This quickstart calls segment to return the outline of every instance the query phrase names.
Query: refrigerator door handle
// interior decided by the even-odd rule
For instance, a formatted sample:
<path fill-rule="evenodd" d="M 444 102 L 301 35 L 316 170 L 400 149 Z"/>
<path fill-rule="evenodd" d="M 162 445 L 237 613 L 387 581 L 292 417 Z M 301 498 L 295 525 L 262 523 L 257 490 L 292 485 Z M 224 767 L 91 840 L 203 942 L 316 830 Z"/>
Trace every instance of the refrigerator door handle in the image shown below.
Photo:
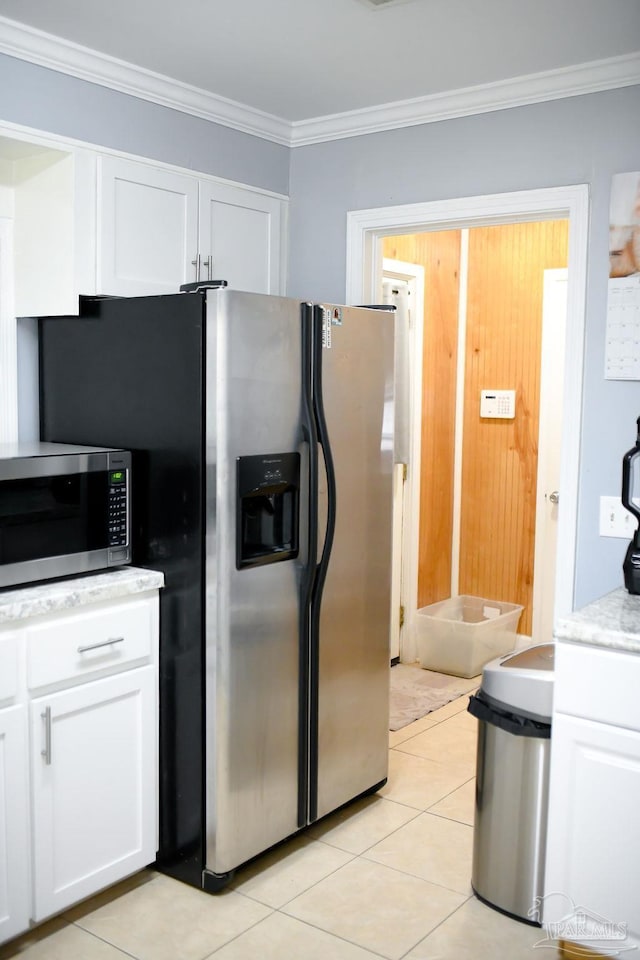
<path fill-rule="evenodd" d="M 298 812 L 298 827 L 308 824 L 308 807 L 310 764 L 309 723 L 310 699 L 310 639 L 312 631 L 312 603 L 316 574 L 318 546 L 318 465 L 319 461 L 318 440 L 313 403 L 313 306 L 309 303 L 301 303 L 301 342 L 302 382 L 301 421 L 303 442 L 308 445 L 308 515 L 306 564 L 302 572 L 301 587 L 299 646 L 300 670 L 299 715 Z"/>
<path fill-rule="evenodd" d="M 313 347 L 312 351 L 313 407 L 318 443 L 322 449 L 327 479 L 327 516 L 325 537 L 321 556 L 316 569 L 311 605 L 310 668 L 311 675 L 309 721 L 310 734 L 309 759 L 310 776 L 309 783 L 309 818 L 311 822 L 317 819 L 318 801 L 319 672 L 319 656 L 320 616 L 322 597 L 336 528 L 336 476 L 323 403 L 322 366 L 325 314 L 323 307 L 317 304 L 313 308 Z"/>
<path fill-rule="evenodd" d="M 324 337 L 325 309 L 319 305 L 314 305 L 313 344 L 313 406 L 318 442 L 323 452 L 327 481 L 327 520 L 325 538 L 322 553 L 317 570 L 315 591 L 319 604 L 326 577 L 336 526 L 336 480 L 334 464 L 324 410 L 322 378 L 322 356 Z"/>

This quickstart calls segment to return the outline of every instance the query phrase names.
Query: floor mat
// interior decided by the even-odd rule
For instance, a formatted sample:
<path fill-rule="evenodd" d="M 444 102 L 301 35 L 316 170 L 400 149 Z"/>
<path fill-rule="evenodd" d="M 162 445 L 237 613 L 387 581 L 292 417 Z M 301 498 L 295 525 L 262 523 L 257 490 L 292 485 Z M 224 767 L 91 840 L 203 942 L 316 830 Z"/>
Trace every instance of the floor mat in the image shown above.
<path fill-rule="evenodd" d="M 424 669 L 415 664 L 406 664 L 398 663 L 391 668 L 390 691 L 390 714 L 389 729 L 394 732 L 465 694 L 477 690 L 481 678 L 461 678 Z"/>

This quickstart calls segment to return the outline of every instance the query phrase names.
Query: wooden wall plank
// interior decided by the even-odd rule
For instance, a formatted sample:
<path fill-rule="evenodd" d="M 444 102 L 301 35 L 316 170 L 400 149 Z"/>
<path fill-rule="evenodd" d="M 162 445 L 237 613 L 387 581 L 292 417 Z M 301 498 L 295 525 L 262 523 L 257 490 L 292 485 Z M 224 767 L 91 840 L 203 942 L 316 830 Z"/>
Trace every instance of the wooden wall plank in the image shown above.
<path fill-rule="evenodd" d="M 458 592 L 522 604 L 525 608 L 519 627 L 520 633 L 531 633 L 540 374 L 543 269 L 567 267 L 568 221 L 544 221 L 470 229 L 465 358 L 460 565 Z M 423 265 L 425 273 L 422 437 L 418 606 L 424 606 L 451 595 L 451 543 L 453 527 L 453 482 L 459 287 L 460 230 L 384 238 L 383 256 Z M 481 420 L 479 415 L 480 389 L 516 389 L 516 420 Z"/>
<path fill-rule="evenodd" d="M 421 461 L 418 602 L 419 608 L 451 595 L 451 545 L 453 525 L 453 485 L 459 285 L 460 231 L 444 231 L 435 233 L 390 237 L 383 240 L 383 256 L 422 265 L 425 272 L 421 452 Z"/>
<path fill-rule="evenodd" d="M 568 224 L 565 220 L 534 223 L 518 223 L 470 230 L 463 442 L 460 569 L 459 593 L 524 604 L 525 608 L 518 631 L 531 635 L 536 485 L 538 443 L 543 269 L 564 267 L 567 263 Z M 481 389 L 516 389 L 516 415 L 514 420 L 484 420 L 479 417 Z"/>

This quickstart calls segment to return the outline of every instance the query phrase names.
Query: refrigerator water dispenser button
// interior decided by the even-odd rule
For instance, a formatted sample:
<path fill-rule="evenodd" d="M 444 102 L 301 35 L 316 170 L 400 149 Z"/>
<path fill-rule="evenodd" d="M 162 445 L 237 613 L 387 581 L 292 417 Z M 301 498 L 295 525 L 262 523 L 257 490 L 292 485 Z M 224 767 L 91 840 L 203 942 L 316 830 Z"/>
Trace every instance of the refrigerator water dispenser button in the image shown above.
<path fill-rule="evenodd" d="M 271 455 L 246 456 L 237 458 L 236 556 L 236 568 L 240 569 L 295 558 L 298 554 L 300 465 L 300 456 L 297 452 Z"/>

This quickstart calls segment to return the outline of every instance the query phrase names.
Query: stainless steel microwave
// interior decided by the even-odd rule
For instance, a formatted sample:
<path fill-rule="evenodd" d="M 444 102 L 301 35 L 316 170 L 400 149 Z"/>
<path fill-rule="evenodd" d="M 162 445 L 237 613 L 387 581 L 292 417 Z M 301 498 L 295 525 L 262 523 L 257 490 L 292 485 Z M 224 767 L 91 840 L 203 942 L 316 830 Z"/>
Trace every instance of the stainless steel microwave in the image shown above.
<path fill-rule="evenodd" d="M 130 563 L 130 522 L 131 454 L 125 450 L 54 443 L 0 444 L 0 588 L 99 570 Z"/>

